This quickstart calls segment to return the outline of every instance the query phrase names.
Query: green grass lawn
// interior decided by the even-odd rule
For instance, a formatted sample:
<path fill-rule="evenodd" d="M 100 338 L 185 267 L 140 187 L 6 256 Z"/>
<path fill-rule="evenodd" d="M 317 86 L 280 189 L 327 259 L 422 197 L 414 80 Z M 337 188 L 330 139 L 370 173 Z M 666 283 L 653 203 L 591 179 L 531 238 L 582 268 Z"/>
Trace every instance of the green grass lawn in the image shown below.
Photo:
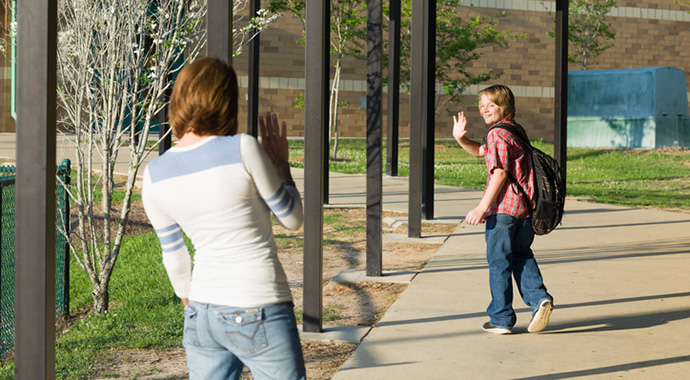
<path fill-rule="evenodd" d="M 569 196 L 589 199 L 596 202 L 633 207 L 647 207 L 690 212 L 690 149 L 657 149 L 653 150 L 627 149 L 567 148 L 567 192 Z M 474 158 L 462 150 L 456 142 L 451 140 L 441 140 L 436 142 L 435 155 L 435 173 L 436 183 L 473 189 L 484 189 L 486 170 L 483 159 Z M 366 142 L 362 139 L 340 139 L 337 162 L 331 161 L 330 171 L 355 174 L 366 172 Z M 399 149 L 399 176 L 407 176 L 409 167 L 409 151 L 407 141 L 402 140 Z M 290 140 L 292 166 L 303 167 L 303 140 Z M 540 141 L 532 141 L 533 145 L 549 154 L 553 155 L 553 144 Z M 385 139 L 384 141 L 383 165 L 385 173 Z"/>

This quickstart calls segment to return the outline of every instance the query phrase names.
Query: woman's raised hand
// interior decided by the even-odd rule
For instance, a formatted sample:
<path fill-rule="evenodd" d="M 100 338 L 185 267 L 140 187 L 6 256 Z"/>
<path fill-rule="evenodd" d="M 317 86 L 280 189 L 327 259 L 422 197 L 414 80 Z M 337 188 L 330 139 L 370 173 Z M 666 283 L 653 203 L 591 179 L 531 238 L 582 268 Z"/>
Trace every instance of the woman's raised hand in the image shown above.
<path fill-rule="evenodd" d="M 261 137 L 261 142 L 264 149 L 275 167 L 286 164 L 288 163 L 289 153 L 286 130 L 287 130 L 286 124 L 283 120 L 282 126 L 279 126 L 277 115 L 267 112 L 264 119 L 260 114 L 259 119 L 259 129 Z"/>

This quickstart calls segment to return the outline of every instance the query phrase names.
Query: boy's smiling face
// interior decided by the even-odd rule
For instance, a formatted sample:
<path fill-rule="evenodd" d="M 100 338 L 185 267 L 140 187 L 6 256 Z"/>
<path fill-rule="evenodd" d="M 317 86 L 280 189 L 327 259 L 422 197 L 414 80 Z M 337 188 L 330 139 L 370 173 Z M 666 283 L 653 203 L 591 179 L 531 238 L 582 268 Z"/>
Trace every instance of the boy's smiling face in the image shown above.
<path fill-rule="evenodd" d="M 484 120 L 487 125 L 493 125 L 503 119 L 503 113 L 500 107 L 493 102 L 485 95 L 481 95 L 480 99 L 479 106 L 480 113 Z"/>

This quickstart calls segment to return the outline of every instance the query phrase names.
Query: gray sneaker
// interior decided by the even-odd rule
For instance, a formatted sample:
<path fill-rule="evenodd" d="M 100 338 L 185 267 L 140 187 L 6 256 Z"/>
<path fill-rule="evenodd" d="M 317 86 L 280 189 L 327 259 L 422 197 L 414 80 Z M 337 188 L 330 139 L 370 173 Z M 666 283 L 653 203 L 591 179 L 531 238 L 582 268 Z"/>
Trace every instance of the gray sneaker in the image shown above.
<path fill-rule="evenodd" d="M 549 319 L 553 309 L 553 304 L 552 300 L 548 299 L 543 299 L 540 303 L 537 309 L 534 313 L 528 327 L 528 332 L 533 333 L 539 332 L 544 330 L 547 326 L 549 322 Z"/>
<path fill-rule="evenodd" d="M 512 333 L 511 329 L 493 326 L 490 322 L 486 322 L 482 327 L 484 331 L 489 332 L 494 334 L 503 335 L 511 334 Z"/>

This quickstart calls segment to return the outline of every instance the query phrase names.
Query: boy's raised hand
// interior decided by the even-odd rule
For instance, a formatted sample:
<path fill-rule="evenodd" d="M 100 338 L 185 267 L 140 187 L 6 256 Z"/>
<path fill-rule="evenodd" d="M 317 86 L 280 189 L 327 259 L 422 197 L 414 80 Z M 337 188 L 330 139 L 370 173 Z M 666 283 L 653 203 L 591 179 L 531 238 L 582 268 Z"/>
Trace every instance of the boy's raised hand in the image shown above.
<path fill-rule="evenodd" d="M 467 131 L 466 126 L 467 128 L 467 120 L 463 112 L 459 112 L 457 116 L 453 116 L 454 125 L 453 130 L 453 137 L 459 142 L 466 135 Z"/>

